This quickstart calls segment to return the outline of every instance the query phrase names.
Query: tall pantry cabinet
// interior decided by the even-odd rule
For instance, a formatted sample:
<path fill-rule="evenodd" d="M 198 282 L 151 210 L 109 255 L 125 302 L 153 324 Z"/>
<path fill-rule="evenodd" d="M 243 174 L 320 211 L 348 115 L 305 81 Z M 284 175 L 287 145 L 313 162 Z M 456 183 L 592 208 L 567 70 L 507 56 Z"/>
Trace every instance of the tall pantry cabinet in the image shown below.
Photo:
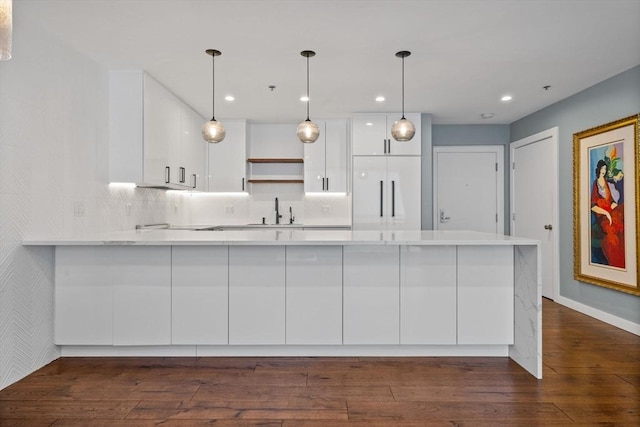
<path fill-rule="evenodd" d="M 399 118 L 399 114 L 355 114 L 352 119 L 353 132 L 352 139 L 352 200 L 353 230 L 421 230 L 421 145 L 420 114 L 408 114 L 404 115 L 416 125 L 416 133 L 412 140 L 405 142 L 396 142 L 391 135 L 391 125 Z"/>

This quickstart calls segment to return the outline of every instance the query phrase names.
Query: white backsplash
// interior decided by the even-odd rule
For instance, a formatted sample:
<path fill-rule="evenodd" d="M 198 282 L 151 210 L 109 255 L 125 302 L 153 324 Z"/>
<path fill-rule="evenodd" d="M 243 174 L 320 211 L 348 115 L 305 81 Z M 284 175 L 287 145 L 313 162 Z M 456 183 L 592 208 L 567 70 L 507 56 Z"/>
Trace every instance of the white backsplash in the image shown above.
<path fill-rule="evenodd" d="M 351 195 L 338 194 L 306 195 L 298 190 L 283 189 L 289 185 L 269 184 L 260 184 L 261 188 L 250 193 L 183 193 L 182 197 L 187 215 L 169 217 L 170 223 L 175 224 L 218 225 L 237 225 L 261 223 L 264 216 L 266 224 L 275 224 L 275 198 L 278 197 L 280 212 L 282 216 L 279 223 L 288 224 L 290 219 L 289 208 L 291 206 L 295 224 L 316 225 L 351 225 Z"/>

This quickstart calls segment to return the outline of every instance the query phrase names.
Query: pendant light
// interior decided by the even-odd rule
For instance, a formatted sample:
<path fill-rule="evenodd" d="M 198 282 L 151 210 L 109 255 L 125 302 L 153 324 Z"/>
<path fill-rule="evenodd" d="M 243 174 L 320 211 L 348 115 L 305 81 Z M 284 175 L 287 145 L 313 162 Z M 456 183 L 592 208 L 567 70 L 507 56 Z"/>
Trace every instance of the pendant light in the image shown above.
<path fill-rule="evenodd" d="M 315 51 L 305 50 L 301 52 L 301 55 L 307 59 L 307 90 L 306 95 L 307 101 L 307 116 L 306 120 L 300 123 L 297 128 L 297 135 L 301 142 L 306 143 L 312 143 L 316 141 L 319 136 L 319 129 L 317 125 L 309 119 L 309 106 L 310 102 L 309 93 L 309 58 L 315 56 Z"/>
<path fill-rule="evenodd" d="M 12 0 L 0 0 L 0 60 L 9 60 L 12 56 Z"/>
<path fill-rule="evenodd" d="M 224 127 L 220 122 L 215 120 L 215 70 L 214 72 L 215 64 L 215 57 L 221 55 L 220 51 L 212 49 L 207 49 L 205 52 L 212 57 L 212 119 L 204 124 L 201 130 L 204 140 L 210 143 L 220 143 L 225 137 L 226 133 Z"/>
<path fill-rule="evenodd" d="M 408 51 L 400 51 L 395 54 L 396 57 L 400 57 L 402 60 L 402 116 L 400 120 L 395 122 L 392 127 L 391 132 L 394 139 L 399 142 L 405 142 L 411 140 L 415 134 L 415 127 L 413 123 L 405 118 L 404 113 L 404 58 L 412 53 Z"/>

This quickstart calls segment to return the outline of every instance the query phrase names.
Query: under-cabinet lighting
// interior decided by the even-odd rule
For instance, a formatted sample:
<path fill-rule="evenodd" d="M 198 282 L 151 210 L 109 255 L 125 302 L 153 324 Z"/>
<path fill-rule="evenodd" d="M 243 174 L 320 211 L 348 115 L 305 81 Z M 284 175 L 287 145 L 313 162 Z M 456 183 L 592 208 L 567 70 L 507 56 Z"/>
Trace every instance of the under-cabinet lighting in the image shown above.
<path fill-rule="evenodd" d="M 375 99 L 376 102 L 381 102 L 385 101 L 385 97 L 383 96 L 377 96 Z"/>
<path fill-rule="evenodd" d="M 250 194 L 246 192 L 193 192 L 189 192 L 188 195 L 198 197 L 209 197 L 213 198 L 220 197 L 248 197 Z M 185 192 L 180 192 L 183 193 Z"/>
<path fill-rule="evenodd" d="M 123 182 L 111 182 L 107 185 L 109 185 L 109 187 L 118 188 L 116 187 L 125 188 L 135 188 L 137 184 L 133 183 Z"/>
<path fill-rule="evenodd" d="M 512 100 L 514 98 L 510 95 L 504 95 L 503 97 L 502 95 L 501 101 L 504 102 L 508 102 Z"/>
<path fill-rule="evenodd" d="M 305 196 L 318 197 L 343 197 L 347 195 L 347 193 L 345 192 L 305 192 Z"/>

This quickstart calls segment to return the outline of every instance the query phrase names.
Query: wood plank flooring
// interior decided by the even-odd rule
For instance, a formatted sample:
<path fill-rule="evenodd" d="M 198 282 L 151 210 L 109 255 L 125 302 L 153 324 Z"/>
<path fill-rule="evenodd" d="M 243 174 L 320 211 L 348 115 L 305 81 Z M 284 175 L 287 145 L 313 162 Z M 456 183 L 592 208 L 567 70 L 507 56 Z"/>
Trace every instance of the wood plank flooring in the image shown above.
<path fill-rule="evenodd" d="M 509 358 L 61 358 L 0 392 L 0 423 L 1 427 L 18 426 L 206 426 L 352 426 L 462 426 L 607 425 L 640 426 L 640 337 L 623 331 L 549 301 L 543 303 L 544 379 L 538 381 Z"/>

